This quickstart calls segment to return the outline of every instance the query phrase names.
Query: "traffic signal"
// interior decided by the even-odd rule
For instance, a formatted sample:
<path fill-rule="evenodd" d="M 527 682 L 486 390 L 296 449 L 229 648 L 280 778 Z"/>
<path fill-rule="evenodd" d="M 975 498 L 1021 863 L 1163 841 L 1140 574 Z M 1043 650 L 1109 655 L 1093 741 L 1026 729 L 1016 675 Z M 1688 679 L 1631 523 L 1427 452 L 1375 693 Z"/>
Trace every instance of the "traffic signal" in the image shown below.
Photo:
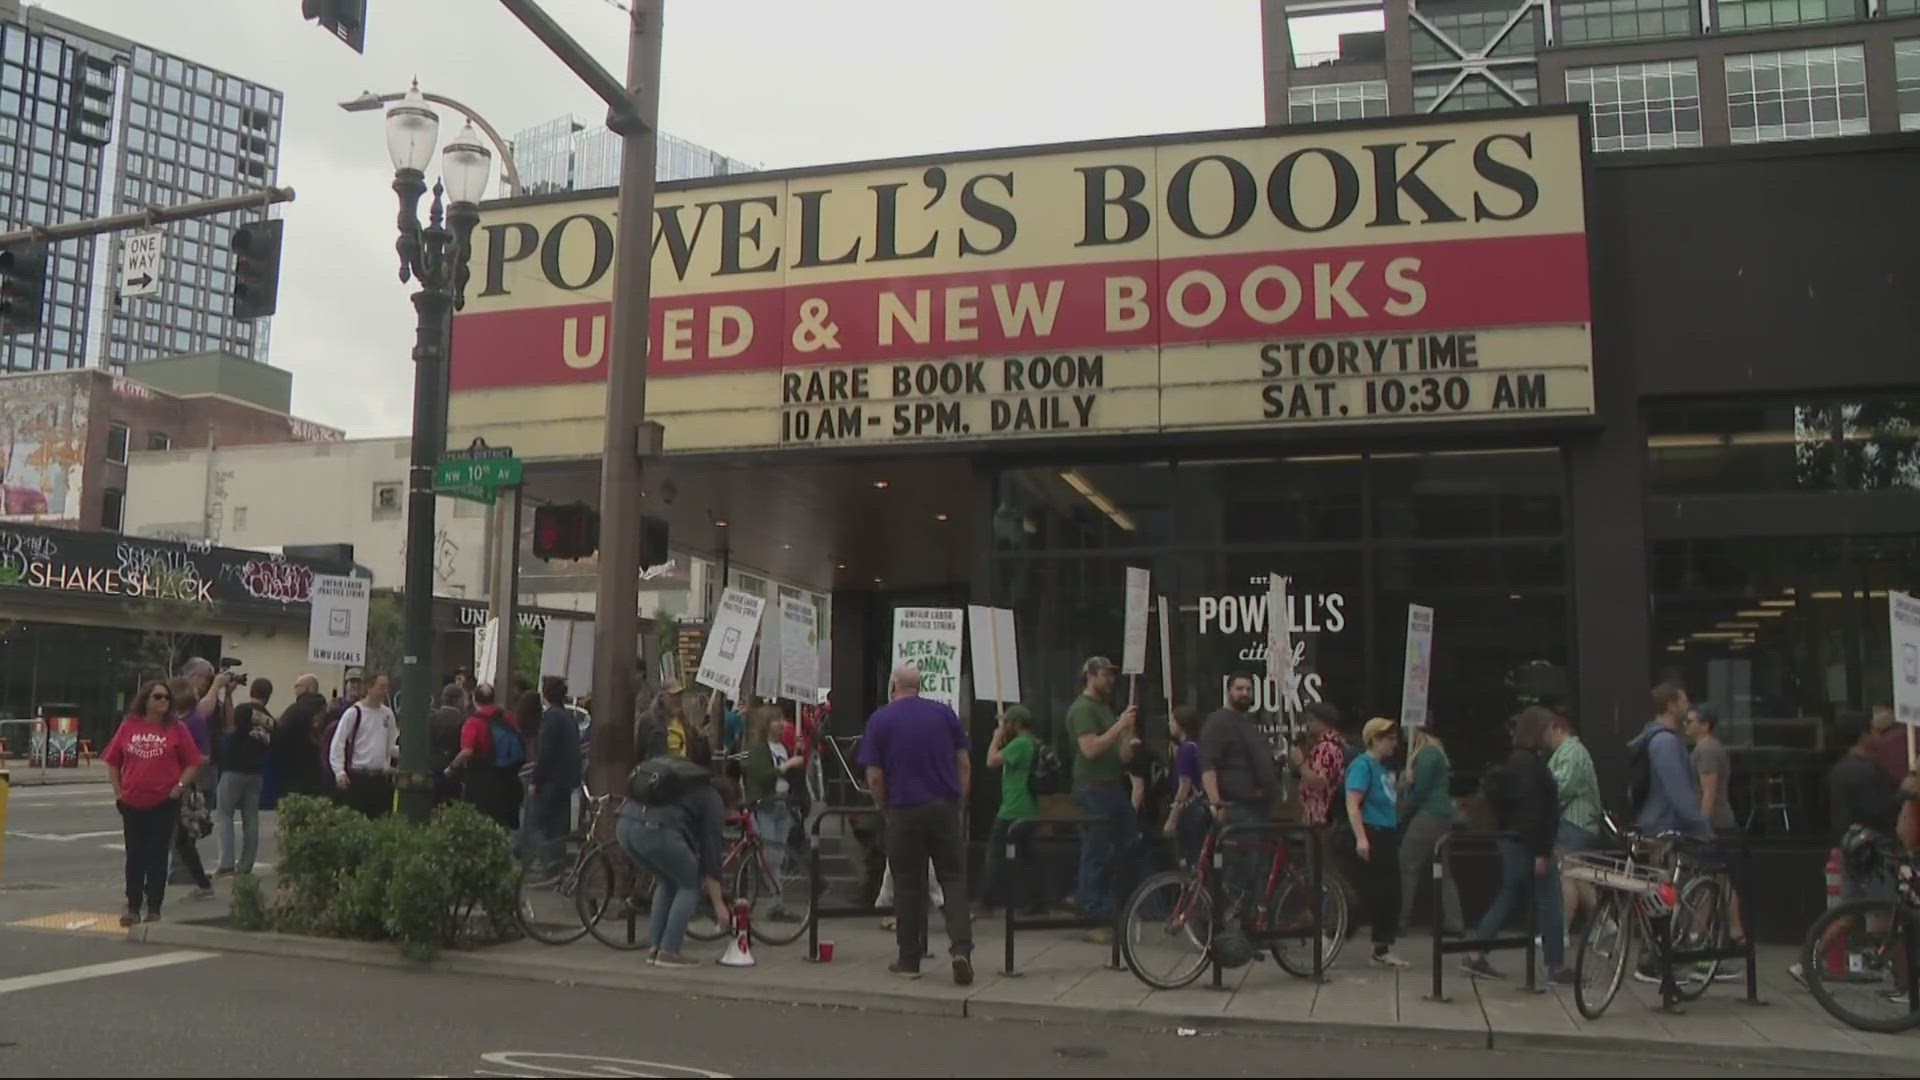
<path fill-rule="evenodd" d="M 597 550 L 599 522 L 597 514 L 584 504 L 538 506 L 535 510 L 533 548 L 535 556 L 543 560 L 577 560 L 592 556 Z"/>
<path fill-rule="evenodd" d="M 0 335 L 34 334 L 43 323 L 46 277 L 49 250 L 44 243 L 30 242 L 12 246 L 0 251 Z"/>
<path fill-rule="evenodd" d="M 278 218 L 248 223 L 235 229 L 229 246 L 236 259 L 232 291 L 232 317 L 236 319 L 256 319 L 274 314 L 277 307 L 277 292 L 284 222 Z"/>
<path fill-rule="evenodd" d="M 309 21 L 317 21 L 320 27 L 332 33 L 357 53 L 364 53 L 367 0 L 302 0 L 303 17 Z"/>
<path fill-rule="evenodd" d="M 641 549 L 640 566 L 644 569 L 665 564 L 669 559 L 669 527 L 666 519 L 656 516 L 643 514 L 641 518 Z"/>

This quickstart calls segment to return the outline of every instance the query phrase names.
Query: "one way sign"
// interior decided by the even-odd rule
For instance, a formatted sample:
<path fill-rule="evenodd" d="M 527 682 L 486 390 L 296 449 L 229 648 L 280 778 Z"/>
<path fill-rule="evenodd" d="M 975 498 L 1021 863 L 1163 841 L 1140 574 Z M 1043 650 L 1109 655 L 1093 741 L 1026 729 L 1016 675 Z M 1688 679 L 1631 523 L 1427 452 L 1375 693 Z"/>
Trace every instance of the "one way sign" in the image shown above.
<path fill-rule="evenodd" d="M 152 294 L 158 291 L 160 264 L 164 241 L 164 232 L 157 230 L 133 233 L 127 236 L 122 246 L 119 281 L 120 296 L 139 296 Z"/>

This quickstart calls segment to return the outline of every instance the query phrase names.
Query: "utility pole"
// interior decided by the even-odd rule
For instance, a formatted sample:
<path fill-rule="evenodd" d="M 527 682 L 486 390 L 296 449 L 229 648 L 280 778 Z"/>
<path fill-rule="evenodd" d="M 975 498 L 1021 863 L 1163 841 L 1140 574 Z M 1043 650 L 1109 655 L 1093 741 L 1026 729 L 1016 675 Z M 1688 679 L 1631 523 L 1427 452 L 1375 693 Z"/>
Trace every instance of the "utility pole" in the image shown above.
<path fill-rule="evenodd" d="M 532 0 L 500 1 L 609 105 L 609 127 L 624 137 L 615 252 L 616 261 L 599 509 L 601 521 L 595 617 L 593 684 L 592 788 L 600 793 L 617 789 L 632 758 L 633 678 L 639 640 L 638 602 L 641 541 L 641 487 L 643 458 L 659 452 L 659 427 L 645 422 L 648 326 L 664 0 L 632 0 L 627 73 L 623 87 Z"/>
<path fill-rule="evenodd" d="M 169 206 L 149 206 L 141 210 L 92 219 L 28 228 L 0 234 L 0 248 L 37 241 L 48 242 L 84 238 L 132 229 L 147 228 L 171 222 L 190 220 L 293 201 L 296 193 L 290 188 L 269 188 L 256 192 Z"/>

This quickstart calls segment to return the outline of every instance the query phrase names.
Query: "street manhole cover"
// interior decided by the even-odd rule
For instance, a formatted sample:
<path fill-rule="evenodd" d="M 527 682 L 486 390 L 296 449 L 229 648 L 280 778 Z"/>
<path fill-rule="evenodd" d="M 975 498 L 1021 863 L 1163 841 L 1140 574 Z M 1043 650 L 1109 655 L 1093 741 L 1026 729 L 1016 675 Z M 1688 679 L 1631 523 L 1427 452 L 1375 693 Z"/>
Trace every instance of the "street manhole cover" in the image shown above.
<path fill-rule="evenodd" d="M 1055 1054 L 1064 1058 L 1079 1060 L 1095 1060 L 1105 1058 L 1108 1052 L 1103 1049 L 1087 1046 L 1061 1046 L 1054 1049 Z"/>

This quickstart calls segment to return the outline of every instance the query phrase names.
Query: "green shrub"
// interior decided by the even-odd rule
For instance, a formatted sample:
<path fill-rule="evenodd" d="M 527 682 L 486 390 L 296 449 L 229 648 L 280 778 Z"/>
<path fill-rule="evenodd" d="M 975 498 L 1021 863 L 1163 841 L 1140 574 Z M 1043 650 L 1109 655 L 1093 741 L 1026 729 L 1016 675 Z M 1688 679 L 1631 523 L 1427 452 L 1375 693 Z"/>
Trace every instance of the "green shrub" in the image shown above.
<path fill-rule="evenodd" d="M 368 940 L 394 940 L 408 957 L 429 958 L 442 948 L 464 941 L 496 941 L 512 930 L 514 870 L 509 837 L 497 824 L 467 804 L 454 804 L 439 811 L 427 826 L 414 826 L 397 817 L 371 821 L 353 811 L 319 799 L 292 797 L 280 803 L 281 883 L 279 897 L 263 919 L 277 930 Z"/>
<path fill-rule="evenodd" d="M 267 929 L 271 915 L 266 906 L 263 889 L 258 878 L 251 873 L 235 876 L 230 912 L 233 924 L 237 929 L 253 931 Z"/>

